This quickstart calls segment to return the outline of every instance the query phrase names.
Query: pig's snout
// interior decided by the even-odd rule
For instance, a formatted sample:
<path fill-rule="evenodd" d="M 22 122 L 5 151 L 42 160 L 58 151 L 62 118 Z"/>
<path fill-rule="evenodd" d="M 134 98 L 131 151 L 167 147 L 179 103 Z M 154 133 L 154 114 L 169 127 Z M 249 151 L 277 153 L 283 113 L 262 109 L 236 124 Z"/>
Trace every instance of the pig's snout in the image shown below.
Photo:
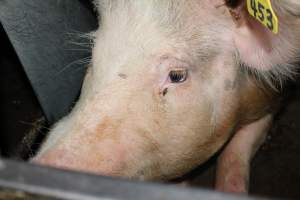
<path fill-rule="evenodd" d="M 64 150 L 51 150 L 36 158 L 31 161 L 34 163 L 36 163 L 42 165 L 50 166 L 58 168 L 68 169 L 75 170 L 81 170 L 85 169 L 86 170 L 93 171 L 93 173 L 95 169 L 90 165 L 84 162 L 80 162 L 78 161 L 82 158 L 76 158 L 75 156 L 71 155 Z"/>
<path fill-rule="evenodd" d="M 139 136 L 138 132 L 142 132 L 145 128 L 141 127 L 137 130 L 133 127 L 132 123 L 138 121 L 133 119 L 129 120 L 120 120 L 117 116 L 103 117 L 95 123 L 94 119 L 95 115 L 91 115 L 85 114 L 85 120 L 81 117 L 77 118 L 76 112 L 71 117 L 58 123 L 49 134 L 48 138 L 36 156 L 32 160 L 33 163 L 63 169 L 78 171 L 107 176 L 134 178 L 143 180 L 150 176 L 147 169 L 151 168 L 152 164 L 148 159 L 143 161 L 144 155 L 150 152 L 147 150 L 152 149 L 152 143 L 148 144 L 143 137 Z M 61 138 L 56 138 L 57 134 L 60 134 Z M 80 121 L 72 121 L 78 119 Z"/>
<path fill-rule="evenodd" d="M 36 157 L 32 159 L 32 162 L 37 164 L 63 169 L 78 171 L 96 174 L 108 176 L 125 176 L 124 172 L 126 171 L 126 159 L 124 154 L 125 150 L 121 149 L 121 145 L 116 146 L 108 141 L 102 144 L 103 149 L 100 153 L 95 150 L 85 147 L 80 147 L 78 144 L 78 148 L 74 149 L 73 147 L 55 147 L 44 152 L 40 154 Z M 81 144 L 81 146 L 86 145 L 90 145 L 88 144 Z"/>
<path fill-rule="evenodd" d="M 52 144 L 46 144 L 49 146 L 41 150 L 36 157 L 32 159 L 33 163 L 64 169 L 86 172 L 103 175 L 112 176 L 125 176 L 127 171 L 127 163 L 128 163 L 126 146 L 122 144 L 120 137 L 113 137 L 114 133 L 108 132 L 103 129 L 99 135 L 86 131 L 78 131 L 75 135 L 67 136 L 62 140 Z"/>

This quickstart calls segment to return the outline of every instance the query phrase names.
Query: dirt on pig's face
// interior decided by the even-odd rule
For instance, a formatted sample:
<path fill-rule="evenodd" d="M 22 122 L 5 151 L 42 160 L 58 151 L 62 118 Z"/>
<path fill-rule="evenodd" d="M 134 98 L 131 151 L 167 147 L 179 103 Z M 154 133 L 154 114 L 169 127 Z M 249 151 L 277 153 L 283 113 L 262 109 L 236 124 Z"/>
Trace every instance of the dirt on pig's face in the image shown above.
<path fill-rule="evenodd" d="M 244 82 L 249 81 L 241 70 L 231 38 L 231 27 L 236 26 L 229 15 L 222 7 L 217 9 L 210 1 L 121 1 L 103 1 L 98 5 L 101 15 L 100 27 L 95 33 L 92 61 L 85 78 L 80 99 L 71 113 L 56 124 L 34 160 L 40 164 L 112 176 L 118 176 L 148 180 L 165 180 L 182 175 L 208 159 L 213 154 L 227 141 L 235 127 L 239 125 L 240 120 L 242 92 L 246 90 Z"/>

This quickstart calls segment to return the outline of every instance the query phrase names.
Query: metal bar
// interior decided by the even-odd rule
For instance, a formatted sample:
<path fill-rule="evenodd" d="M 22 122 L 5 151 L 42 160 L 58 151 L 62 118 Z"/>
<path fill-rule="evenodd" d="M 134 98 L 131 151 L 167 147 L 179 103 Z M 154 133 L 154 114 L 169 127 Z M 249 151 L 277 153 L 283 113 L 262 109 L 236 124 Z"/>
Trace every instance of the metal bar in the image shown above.
<path fill-rule="evenodd" d="M 53 199 L 92 200 L 100 199 L 129 200 L 141 199 L 146 200 L 168 200 L 191 199 L 220 200 L 257 200 L 262 198 L 252 198 L 244 196 L 236 196 L 200 189 L 183 188 L 178 186 L 162 184 L 141 182 L 98 176 L 55 169 L 32 165 L 32 164 L 6 160 L 0 160 L 0 190 L 9 190 L 26 192 L 32 195 L 48 197 Z"/>

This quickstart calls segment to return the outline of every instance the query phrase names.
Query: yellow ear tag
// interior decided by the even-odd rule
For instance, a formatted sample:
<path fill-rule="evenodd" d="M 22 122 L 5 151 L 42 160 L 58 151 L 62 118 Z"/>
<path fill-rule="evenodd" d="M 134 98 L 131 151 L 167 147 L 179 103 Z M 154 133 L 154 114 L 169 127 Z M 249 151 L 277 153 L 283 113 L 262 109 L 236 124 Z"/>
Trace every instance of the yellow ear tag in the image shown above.
<path fill-rule="evenodd" d="M 278 19 L 272 7 L 270 0 L 247 0 L 247 8 L 250 15 L 252 16 L 258 21 L 270 30 L 275 34 L 279 33 L 278 32 Z"/>

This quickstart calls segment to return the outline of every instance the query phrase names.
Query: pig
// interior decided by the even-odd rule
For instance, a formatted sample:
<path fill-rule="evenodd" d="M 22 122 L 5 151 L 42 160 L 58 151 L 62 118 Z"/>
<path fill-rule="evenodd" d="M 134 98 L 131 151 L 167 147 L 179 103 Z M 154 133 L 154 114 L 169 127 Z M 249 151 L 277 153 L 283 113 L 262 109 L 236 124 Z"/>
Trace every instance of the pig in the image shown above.
<path fill-rule="evenodd" d="M 272 4 L 279 20 L 279 32 L 276 36 L 247 13 L 245 0 L 232 2 L 219 0 L 96 0 L 95 5 L 99 13 L 100 26 L 94 34 L 92 57 L 83 84 L 80 98 L 71 112 L 54 126 L 32 162 L 53 167 L 87 172 L 106 176 L 125 177 L 131 179 L 157 181 L 166 181 L 183 175 L 201 164 L 217 152 L 221 152 L 217 161 L 216 182 L 216 189 L 220 191 L 246 193 L 248 189 L 250 162 L 258 148 L 262 144 L 271 125 L 273 117 L 280 104 L 281 92 L 286 79 L 293 76 L 300 49 L 300 3 L 296 0 L 271 0 Z"/>

